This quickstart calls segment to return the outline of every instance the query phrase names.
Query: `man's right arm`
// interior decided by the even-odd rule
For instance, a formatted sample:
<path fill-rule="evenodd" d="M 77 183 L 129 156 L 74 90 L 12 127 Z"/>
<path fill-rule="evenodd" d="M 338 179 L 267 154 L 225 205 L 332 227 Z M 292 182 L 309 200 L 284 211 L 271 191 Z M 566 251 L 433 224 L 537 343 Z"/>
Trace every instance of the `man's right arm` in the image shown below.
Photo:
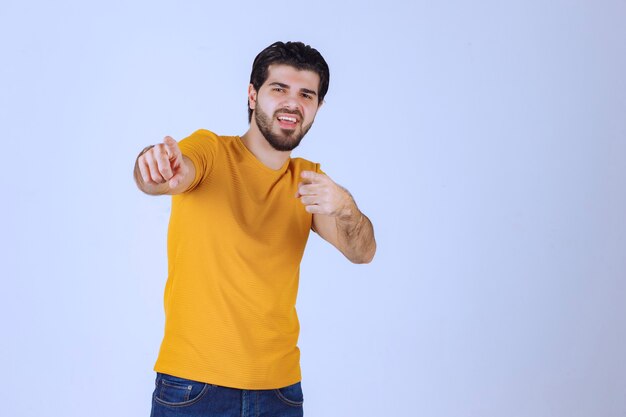
<path fill-rule="evenodd" d="M 176 141 L 167 135 L 162 143 L 147 147 L 141 152 L 137 158 L 134 170 L 134 179 L 139 189 L 145 193 L 151 195 L 161 195 L 165 194 L 172 195 L 181 193 L 187 190 L 192 183 L 195 177 L 195 168 L 193 163 L 188 157 L 183 155 Z"/>

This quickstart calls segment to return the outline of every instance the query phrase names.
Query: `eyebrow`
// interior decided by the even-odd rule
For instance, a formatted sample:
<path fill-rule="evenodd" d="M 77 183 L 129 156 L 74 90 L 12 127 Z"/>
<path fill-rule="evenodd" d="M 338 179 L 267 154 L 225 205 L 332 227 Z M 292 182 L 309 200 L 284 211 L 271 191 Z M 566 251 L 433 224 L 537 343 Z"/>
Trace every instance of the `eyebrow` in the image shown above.
<path fill-rule="evenodd" d="M 317 96 L 317 93 L 315 91 L 304 88 L 303 88 L 299 91 L 303 92 L 313 95 Z"/>
<path fill-rule="evenodd" d="M 289 86 L 283 83 L 277 82 L 273 82 L 268 85 L 272 86 L 273 85 L 288 89 L 290 88 Z M 317 96 L 317 95 L 316 91 L 304 88 L 301 88 L 300 91 L 305 93 Z"/>

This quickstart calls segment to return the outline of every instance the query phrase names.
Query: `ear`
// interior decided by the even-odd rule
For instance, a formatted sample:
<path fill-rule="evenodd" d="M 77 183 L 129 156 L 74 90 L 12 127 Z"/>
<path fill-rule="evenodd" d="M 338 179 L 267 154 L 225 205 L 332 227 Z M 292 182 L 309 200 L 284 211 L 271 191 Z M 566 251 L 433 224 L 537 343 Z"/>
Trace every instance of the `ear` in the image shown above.
<path fill-rule="evenodd" d="M 257 96 L 257 92 L 253 85 L 254 84 L 249 84 L 248 91 L 248 100 L 249 108 L 253 110 L 254 110 L 256 106 Z"/>

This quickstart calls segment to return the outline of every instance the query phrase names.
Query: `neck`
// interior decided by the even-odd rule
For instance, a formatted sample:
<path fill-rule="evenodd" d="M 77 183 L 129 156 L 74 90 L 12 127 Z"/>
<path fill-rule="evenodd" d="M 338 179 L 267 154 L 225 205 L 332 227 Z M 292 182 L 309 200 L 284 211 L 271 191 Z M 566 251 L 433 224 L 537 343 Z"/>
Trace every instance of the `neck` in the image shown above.
<path fill-rule="evenodd" d="M 286 161 L 290 158 L 291 151 L 279 151 L 275 149 L 269 144 L 260 131 L 253 120 L 248 130 L 241 138 L 242 142 L 247 148 L 258 160 L 271 169 L 277 170 L 283 166 Z"/>

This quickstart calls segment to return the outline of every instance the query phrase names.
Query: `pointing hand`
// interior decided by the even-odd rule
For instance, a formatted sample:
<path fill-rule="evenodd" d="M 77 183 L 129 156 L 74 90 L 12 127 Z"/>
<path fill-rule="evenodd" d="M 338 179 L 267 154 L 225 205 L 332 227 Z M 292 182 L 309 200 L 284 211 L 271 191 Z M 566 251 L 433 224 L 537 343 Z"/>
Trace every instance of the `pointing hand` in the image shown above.
<path fill-rule="evenodd" d="M 314 172 L 315 171 L 303 171 L 301 174 L 303 181 L 299 183 L 296 195 L 305 206 L 305 210 L 310 213 L 317 214 L 321 214 L 339 218 L 350 217 L 356 208 L 353 198 L 347 190 L 334 182 L 327 175 Z"/>
<path fill-rule="evenodd" d="M 149 147 L 144 150 L 137 159 L 137 163 L 144 183 L 153 185 L 162 184 L 168 181 L 170 189 L 176 187 L 188 173 L 188 169 L 183 162 L 183 157 L 176 141 L 169 136 L 166 136 L 163 142 Z"/>

